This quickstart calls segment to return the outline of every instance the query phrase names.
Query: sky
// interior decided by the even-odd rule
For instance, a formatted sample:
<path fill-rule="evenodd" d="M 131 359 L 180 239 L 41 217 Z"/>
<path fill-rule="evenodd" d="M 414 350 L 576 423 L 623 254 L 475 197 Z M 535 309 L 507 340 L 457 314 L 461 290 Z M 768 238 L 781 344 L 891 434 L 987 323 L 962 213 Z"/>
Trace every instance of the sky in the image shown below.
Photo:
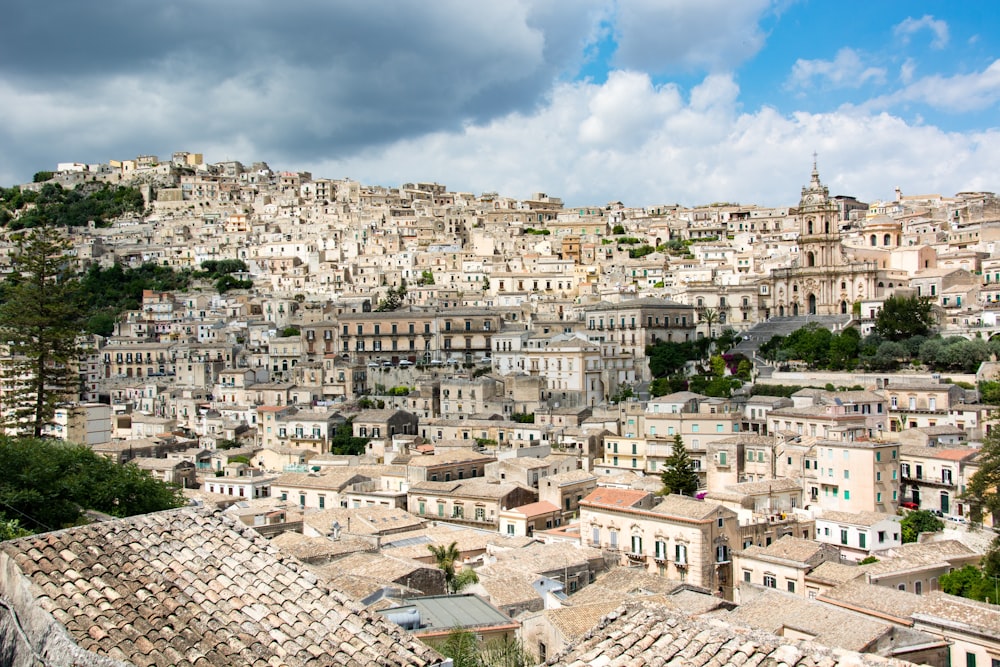
<path fill-rule="evenodd" d="M 894 198 L 894 187 L 910 195 L 1000 189 L 1000 3 L 983 1 L 759 0 L 502 0 L 497 2 L 382 0 L 172 0 L 155 3 L 138 0 L 6 0 L 0 30 L 0 186 L 15 185 L 61 162 L 97 163 L 152 154 L 167 160 L 173 151 L 203 153 L 206 161 L 266 162 L 273 168 L 393 187 L 412 182 L 438 182 L 454 191 L 527 198 L 541 191 L 574 207 L 621 201 L 630 207 L 676 203 L 693 206 L 722 201 L 769 206 L 795 205 L 815 160 L 830 191 L 869 201 Z"/>

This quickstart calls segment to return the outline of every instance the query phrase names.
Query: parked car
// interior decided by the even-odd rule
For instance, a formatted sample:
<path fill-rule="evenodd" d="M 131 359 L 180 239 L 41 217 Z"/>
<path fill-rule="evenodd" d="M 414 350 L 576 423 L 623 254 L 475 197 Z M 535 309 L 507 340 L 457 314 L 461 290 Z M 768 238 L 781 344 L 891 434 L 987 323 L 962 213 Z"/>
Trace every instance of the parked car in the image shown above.
<path fill-rule="evenodd" d="M 901 507 L 906 509 L 915 510 L 919 509 L 919 505 L 917 503 L 910 501 L 906 501 L 899 504 Z"/>

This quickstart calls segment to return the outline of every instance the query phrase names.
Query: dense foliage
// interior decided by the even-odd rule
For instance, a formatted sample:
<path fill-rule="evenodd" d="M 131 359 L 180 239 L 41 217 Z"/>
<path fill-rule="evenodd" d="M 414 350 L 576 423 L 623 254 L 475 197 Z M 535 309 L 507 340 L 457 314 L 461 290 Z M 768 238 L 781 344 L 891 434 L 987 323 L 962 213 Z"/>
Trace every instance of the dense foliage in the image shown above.
<path fill-rule="evenodd" d="M 679 391 L 688 390 L 710 396 L 727 397 L 745 381 L 750 380 L 752 372 L 752 363 L 741 354 L 710 354 L 713 344 L 717 350 L 726 350 L 737 342 L 737 335 L 730 329 L 726 329 L 716 338 L 703 338 L 695 341 L 677 342 L 661 341 L 646 348 L 650 370 L 654 378 L 650 385 L 650 393 L 654 396 L 660 396 Z M 694 364 L 693 375 L 688 375 L 688 364 Z"/>
<path fill-rule="evenodd" d="M 91 220 L 99 226 L 104 226 L 114 219 L 127 214 L 139 214 L 146 208 L 141 193 L 135 188 L 120 186 L 112 187 L 106 184 L 96 187 L 81 186 L 74 189 L 65 189 L 57 183 L 47 183 L 38 190 L 22 190 L 18 187 L 0 189 L 0 224 L 12 229 L 30 228 L 46 224 L 55 224 L 75 227 L 87 225 Z"/>
<path fill-rule="evenodd" d="M 935 323 L 931 310 L 932 306 L 930 299 L 918 297 L 891 296 L 885 300 L 874 325 L 874 333 L 883 339 L 894 342 L 898 342 L 910 339 L 916 336 L 928 336 Z"/>
<path fill-rule="evenodd" d="M 82 307 L 88 315 L 86 331 L 106 336 L 112 335 L 115 320 L 123 311 L 141 308 L 143 290 L 150 290 L 159 292 L 185 290 L 190 286 L 192 276 L 189 270 L 176 271 L 169 267 L 147 262 L 136 268 L 126 268 L 117 263 L 110 267 L 103 268 L 95 264 L 91 265 L 81 278 Z"/>
<path fill-rule="evenodd" d="M 978 459 L 978 469 L 969 479 L 964 496 L 971 506 L 971 518 L 974 523 L 981 524 L 985 514 L 1000 518 L 1000 428 L 993 427 L 983 440 Z M 996 574 L 1000 575 L 1000 570 Z"/>
<path fill-rule="evenodd" d="M 331 439 L 331 454 L 336 455 L 359 455 L 364 454 L 367 444 L 371 439 L 353 436 L 353 420 L 349 419 L 343 424 L 337 426 Z"/>
<path fill-rule="evenodd" d="M 944 529 L 944 524 L 942 520 L 927 510 L 915 510 L 907 513 L 900 522 L 902 542 L 906 543 L 917 542 L 920 533 L 925 532 L 936 532 Z"/>
<path fill-rule="evenodd" d="M 973 373 L 992 355 L 1000 355 L 1000 340 L 985 341 L 980 339 L 969 340 L 959 337 L 942 338 L 938 335 L 931 337 L 917 335 L 898 341 L 885 339 L 876 332 L 862 339 L 854 328 L 835 334 L 813 322 L 785 337 L 775 336 L 761 346 L 759 354 L 763 358 L 775 363 L 802 362 L 812 369 L 835 370 L 852 370 L 860 367 L 868 370 L 883 371 L 895 370 L 904 365 L 922 365 L 934 371 Z"/>
<path fill-rule="evenodd" d="M 179 507 L 185 503 L 179 489 L 165 484 L 131 464 L 121 466 L 96 454 L 88 447 L 52 440 L 29 438 L 19 440 L 0 436 L 0 468 L 4 473 L 0 478 L 0 521 L 17 520 L 21 527 L 38 532 L 76 525 L 82 522 L 84 510 L 94 510 L 121 517 Z"/>

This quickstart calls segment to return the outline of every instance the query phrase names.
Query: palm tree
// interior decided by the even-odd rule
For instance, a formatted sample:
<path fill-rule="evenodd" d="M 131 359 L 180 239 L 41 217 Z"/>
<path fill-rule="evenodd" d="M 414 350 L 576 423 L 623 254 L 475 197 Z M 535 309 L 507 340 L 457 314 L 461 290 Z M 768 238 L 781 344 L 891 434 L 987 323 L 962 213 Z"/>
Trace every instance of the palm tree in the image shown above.
<path fill-rule="evenodd" d="M 460 553 L 457 547 L 457 542 L 452 542 L 449 546 L 439 545 L 427 545 L 428 550 L 432 553 L 435 559 L 437 567 L 444 572 L 446 587 L 451 591 L 452 583 L 455 577 L 455 563 L 460 557 Z"/>
<path fill-rule="evenodd" d="M 714 325 L 720 321 L 720 314 L 716 309 L 710 308 L 705 308 L 700 311 L 701 320 L 708 324 L 709 334 L 709 338 L 714 338 Z"/>

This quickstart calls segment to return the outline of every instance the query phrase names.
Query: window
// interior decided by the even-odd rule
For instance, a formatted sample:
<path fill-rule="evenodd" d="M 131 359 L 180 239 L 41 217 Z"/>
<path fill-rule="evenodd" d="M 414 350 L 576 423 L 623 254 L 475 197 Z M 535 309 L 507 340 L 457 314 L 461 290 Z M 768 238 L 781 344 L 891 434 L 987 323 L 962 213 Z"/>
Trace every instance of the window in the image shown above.
<path fill-rule="evenodd" d="M 867 534 L 862 532 L 863 533 L 859 533 L 859 547 L 863 549 L 867 548 L 866 547 L 866 542 Z"/>
<path fill-rule="evenodd" d="M 438 516 L 440 517 L 444 517 L 445 513 L 444 511 L 446 506 L 442 503 L 438 503 Z"/>
<path fill-rule="evenodd" d="M 666 560 L 666 542 L 662 540 L 657 540 L 655 543 L 655 558 L 659 560 Z"/>
<path fill-rule="evenodd" d="M 642 554 L 642 537 L 634 534 L 631 538 L 631 553 L 636 554 Z"/>
<path fill-rule="evenodd" d="M 786 582 L 787 590 L 790 594 L 795 592 L 795 582 L 791 580 L 787 580 Z"/>
<path fill-rule="evenodd" d="M 976 655 L 971 652 L 966 652 L 966 667 L 976 667 Z"/>
<path fill-rule="evenodd" d="M 676 544 L 675 547 L 675 564 L 683 565 L 687 563 L 687 546 L 682 544 Z"/>
<path fill-rule="evenodd" d="M 769 573 L 765 573 L 763 579 L 763 586 L 771 588 L 776 588 L 776 576 Z"/>
<path fill-rule="evenodd" d="M 843 546 L 848 544 L 848 529 L 840 529 L 840 542 Z"/>
<path fill-rule="evenodd" d="M 600 528 L 596 526 L 592 526 L 592 544 L 596 546 L 600 544 Z"/>
<path fill-rule="evenodd" d="M 609 531 L 610 539 L 610 548 L 615 549 L 617 548 L 618 542 L 617 535 L 617 531 L 613 529 Z"/>
<path fill-rule="evenodd" d="M 319 509 L 324 509 L 325 507 L 325 496 L 320 494 L 319 499 Z"/>

